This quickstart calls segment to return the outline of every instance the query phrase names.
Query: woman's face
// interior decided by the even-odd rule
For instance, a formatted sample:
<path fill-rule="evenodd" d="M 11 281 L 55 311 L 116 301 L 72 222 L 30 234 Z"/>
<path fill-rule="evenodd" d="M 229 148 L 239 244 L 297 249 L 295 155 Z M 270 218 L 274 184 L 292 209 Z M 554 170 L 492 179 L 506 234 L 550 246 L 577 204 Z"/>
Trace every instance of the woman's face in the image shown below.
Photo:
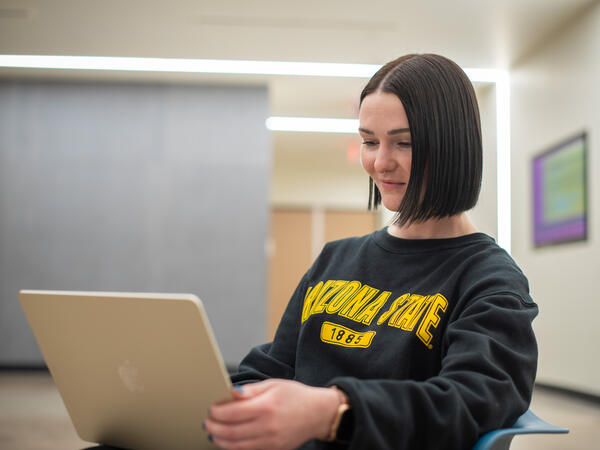
<path fill-rule="evenodd" d="M 402 102 L 393 94 L 376 91 L 363 99 L 359 114 L 359 132 L 362 139 L 361 152 L 361 162 L 363 167 L 371 177 L 380 191 L 383 205 L 389 210 L 397 211 L 406 191 L 410 176 L 412 157 L 411 137 L 408 120 Z"/>

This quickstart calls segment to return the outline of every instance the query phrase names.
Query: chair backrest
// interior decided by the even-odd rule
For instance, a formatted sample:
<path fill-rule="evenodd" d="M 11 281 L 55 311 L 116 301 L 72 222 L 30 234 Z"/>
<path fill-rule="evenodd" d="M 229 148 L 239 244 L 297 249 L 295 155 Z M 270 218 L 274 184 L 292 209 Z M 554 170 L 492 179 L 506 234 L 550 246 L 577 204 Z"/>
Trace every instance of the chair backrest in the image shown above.
<path fill-rule="evenodd" d="M 481 437 L 472 450 L 505 450 L 509 449 L 511 441 L 515 435 L 524 434 L 564 434 L 570 431 L 567 429 L 553 425 L 541 419 L 528 409 L 523 415 L 518 418 L 514 425 L 510 428 L 505 428 L 492 431 L 485 434 Z"/>

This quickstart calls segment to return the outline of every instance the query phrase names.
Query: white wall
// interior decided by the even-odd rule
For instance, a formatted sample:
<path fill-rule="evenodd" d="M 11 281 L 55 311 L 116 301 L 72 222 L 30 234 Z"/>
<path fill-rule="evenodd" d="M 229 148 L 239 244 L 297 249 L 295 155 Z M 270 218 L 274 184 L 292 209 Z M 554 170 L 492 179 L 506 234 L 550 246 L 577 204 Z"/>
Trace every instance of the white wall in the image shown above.
<path fill-rule="evenodd" d="M 276 165 L 272 174 L 271 193 L 271 204 L 275 206 L 296 207 L 321 207 L 366 210 L 368 201 L 368 175 L 359 167 L 351 167 L 344 171 L 334 171 L 331 167 L 318 170 L 314 168 L 301 168 L 288 164 Z"/>
<path fill-rule="evenodd" d="M 476 91 L 480 110 L 483 146 L 483 176 L 481 192 L 478 203 L 474 209 L 470 212 L 470 216 L 473 222 L 480 231 L 484 232 L 497 239 L 497 178 L 496 174 L 497 168 L 496 135 L 496 90 L 495 85 L 490 85 L 479 88 Z"/>
<path fill-rule="evenodd" d="M 598 223 L 596 214 L 600 209 L 600 187 L 594 176 L 600 172 L 600 140 L 600 3 L 596 4 L 542 46 L 511 69 L 512 157 L 512 171 L 513 255 L 529 278 L 533 295 L 540 307 L 540 314 L 535 324 L 540 350 L 538 381 L 549 383 L 600 395 L 600 353 L 598 349 L 600 305 L 597 284 L 600 274 L 600 243 L 598 239 Z M 534 249 L 532 243 L 531 160 L 532 156 L 584 130 L 588 132 L 588 170 L 589 238 L 584 242 Z"/>

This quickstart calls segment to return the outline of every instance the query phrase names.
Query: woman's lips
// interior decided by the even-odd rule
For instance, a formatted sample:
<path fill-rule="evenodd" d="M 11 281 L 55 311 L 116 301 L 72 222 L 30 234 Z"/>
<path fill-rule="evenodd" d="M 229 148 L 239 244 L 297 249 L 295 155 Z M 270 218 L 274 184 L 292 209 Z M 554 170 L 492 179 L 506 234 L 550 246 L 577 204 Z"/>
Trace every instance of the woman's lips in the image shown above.
<path fill-rule="evenodd" d="M 406 185 L 407 184 L 402 182 L 384 181 L 382 179 L 381 184 L 382 189 L 389 190 L 398 189 L 396 188 L 402 187 Z"/>

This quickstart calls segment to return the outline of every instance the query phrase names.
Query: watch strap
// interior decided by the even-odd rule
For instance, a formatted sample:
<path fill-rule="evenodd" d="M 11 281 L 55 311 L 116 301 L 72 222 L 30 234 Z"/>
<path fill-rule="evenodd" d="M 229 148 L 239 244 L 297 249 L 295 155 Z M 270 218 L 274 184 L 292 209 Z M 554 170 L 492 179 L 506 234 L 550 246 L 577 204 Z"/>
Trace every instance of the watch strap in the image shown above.
<path fill-rule="evenodd" d="M 332 442 L 337 439 L 338 431 L 344 415 L 350 408 L 349 401 L 345 393 L 344 393 L 336 386 L 331 386 L 331 388 L 335 390 L 340 400 L 340 403 L 337 410 L 328 435 L 325 440 L 328 442 Z"/>

